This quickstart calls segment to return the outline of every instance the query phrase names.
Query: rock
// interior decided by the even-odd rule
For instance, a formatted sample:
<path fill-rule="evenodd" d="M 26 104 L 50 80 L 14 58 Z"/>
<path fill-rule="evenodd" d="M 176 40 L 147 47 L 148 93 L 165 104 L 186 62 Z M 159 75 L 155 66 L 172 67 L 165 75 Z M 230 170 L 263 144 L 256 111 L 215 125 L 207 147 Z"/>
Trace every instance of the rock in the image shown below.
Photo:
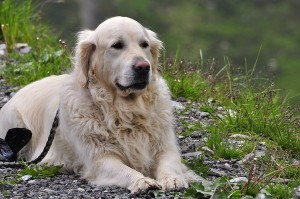
<path fill-rule="evenodd" d="M 175 101 L 180 102 L 187 102 L 187 101 L 184 97 L 180 97 Z"/>
<path fill-rule="evenodd" d="M 214 155 L 214 151 L 208 147 L 207 146 L 203 146 L 201 149 L 206 152 L 210 155 Z"/>
<path fill-rule="evenodd" d="M 84 192 L 86 190 L 84 189 L 79 187 L 77 190 L 80 192 Z"/>
<path fill-rule="evenodd" d="M 52 194 L 50 193 L 56 192 L 54 190 L 47 188 L 46 188 L 42 191 Z"/>
<path fill-rule="evenodd" d="M 255 156 L 255 154 L 254 153 L 250 153 L 246 155 L 245 156 L 242 160 L 238 161 L 238 163 L 242 165 L 244 163 L 246 163 L 253 159 Z"/>
<path fill-rule="evenodd" d="M 237 147 L 242 147 L 244 145 L 244 141 L 242 140 L 228 140 L 227 142 L 231 145 L 233 145 Z"/>
<path fill-rule="evenodd" d="M 27 181 L 31 179 L 32 177 L 32 175 L 25 175 L 21 177 L 22 182 L 23 181 Z"/>
<path fill-rule="evenodd" d="M 298 187 L 294 189 L 294 195 L 293 193 L 294 197 L 292 198 L 300 198 L 300 184 Z"/>
<path fill-rule="evenodd" d="M 6 44 L 0 44 L 0 57 L 6 57 L 8 55 L 7 52 Z"/>
<path fill-rule="evenodd" d="M 265 156 L 265 151 L 263 151 L 255 150 L 254 155 L 255 158 L 260 158 Z"/>
<path fill-rule="evenodd" d="M 30 180 L 29 179 L 28 184 L 34 184 L 38 181 L 34 180 Z"/>
<path fill-rule="evenodd" d="M 231 183 L 247 183 L 248 181 L 249 180 L 245 177 L 236 177 L 238 178 L 234 178 L 228 181 Z"/>
<path fill-rule="evenodd" d="M 177 111 L 182 111 L 186 108 L 179 102 L 172 101 L 172 105 L 176 112 Z"/>
<path fill-rule="evenodd" d="M 259 150 L 266 151 L 267 149 L 266 143 L 264 142 L 259 142 L 256 148 Z"/>
<path fill-rule="evenodd" d="M 217 169 L 211 168 L 210 169 L 210 174 L 214 176 L 219 177 L 226 176 L 226 173 L 223 171 Z"/>
<path fill-rule="evenodd" d="M 28 54 L 30 52 L 31 48 L 31 47 L 27 45 L 29 44 L 23 43 L 17 43 L 15 46 L 15 50 L 21 53 L 22 54 Z"/>
<path fill-rule="evenodd" d="M 197 111 L 195 115 L 197 117 L 200 119 L 203 119 L 209 117 L 210 113 L 206 112 Z"/>
<path fill-rule="evenodd" d="M 227 170 L 231 170 L 232 168 L 230 164 L 229 163 L 225 163 L 223 168 Z"/>
<path fill-rule="evenodd" d="M 180 135 L 176 136 L 179 138 L 177 139 L 184 139 L 186 137 L 181 135 Z"/>
<path fill-rule="evenodd" d="M 250 137 L 246 135 L 240 134 L 234 134 L 232 135 L 228 138 L 241 139 L 250 139 Z"/>
<path fill-rule="evenodd" d="M 199 139 L 204 138 L 202 137 L 208 133 L 205 131 L 196 131 L 192 132 L 193 133 L 189 136 L 192 138 L 197 138 Z"/>
<path fill-rule="evenodd" d="M 197 158 L 204 153 L 201 153 L 203 152 L 198 151 L 194 152 L 191 152 L 182 154 L 182 157 L 187 158 L 194 158 L 192 159 Z"/>

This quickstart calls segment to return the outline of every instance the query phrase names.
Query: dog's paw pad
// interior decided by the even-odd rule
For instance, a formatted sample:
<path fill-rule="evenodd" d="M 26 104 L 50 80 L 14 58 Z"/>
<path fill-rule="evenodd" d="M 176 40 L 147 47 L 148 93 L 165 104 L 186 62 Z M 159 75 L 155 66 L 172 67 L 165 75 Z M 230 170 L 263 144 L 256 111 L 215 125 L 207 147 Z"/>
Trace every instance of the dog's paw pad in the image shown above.
<path fill-rule="evenodd" d="M 160 184 L 161 184 L 163 190 L 172 190 L 176 189 L 176 190 L 184 188 L 187 188 L 188 187 L 188 183 L 183 179 L 179 177 L 167 177 L 167 178 L 160 180 Z"/>
<path fill-rule="evenodd" d="M 147 190 L 152 190 L 161 189 L 161 187 L 159 183 L 156 180 L 146 177 L 142 178 L 141 178 L 137 180 L 134 184 L 129 187 L 129 188 L 131 191 L 131 193 L 142 192 L 140 191 Z"/>

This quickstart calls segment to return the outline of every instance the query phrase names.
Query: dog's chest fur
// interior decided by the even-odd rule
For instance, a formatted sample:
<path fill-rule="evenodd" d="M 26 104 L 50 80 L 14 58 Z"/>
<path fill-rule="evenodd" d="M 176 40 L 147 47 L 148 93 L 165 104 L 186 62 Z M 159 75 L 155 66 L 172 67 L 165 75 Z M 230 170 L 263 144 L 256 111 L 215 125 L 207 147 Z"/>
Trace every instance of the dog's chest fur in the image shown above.
<path fill-rule="evenodd" d="M 149 98 L 149 96 L 141 96 L 133 101 L 126 101 L 122 100 L 110 101 L 107 94 L 103 95 L 103 91 L 98 90 L 97 94 L 101 93 L 96 100 L 94 96 L 94 100 L 95 104 L 103 116 L 103 120 L 101 126 L 104 126 L 109 132 L 107 141 L 111 143 L 114 146 L 119 146 L 114 148 L 112 152 L 117 154 L 127 165 L 141 172 L 145 175 L 150 176 L 151 170 L 154 166 L 154 162 L 158 153 L 164 149 L 164 143 L 162 140 L 166 141 L 168 138 L 167 132 L 171 122 L 163 120 L 162 118 L 166 118 L 164 114 L 171 114 L 171 111 L 161 109 L 155 100 Z M 102 99 L 105 95 L 105 100 Z"/>

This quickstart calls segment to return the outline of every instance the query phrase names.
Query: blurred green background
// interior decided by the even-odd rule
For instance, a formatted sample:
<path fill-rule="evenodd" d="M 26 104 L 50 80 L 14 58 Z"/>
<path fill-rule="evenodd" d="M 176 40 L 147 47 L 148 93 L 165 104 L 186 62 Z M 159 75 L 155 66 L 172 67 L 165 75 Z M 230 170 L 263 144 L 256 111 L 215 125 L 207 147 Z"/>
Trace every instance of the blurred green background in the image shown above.
<path fill-rule="evenodd" d="M 55 28 L 68 43 L 72 47 L 76 38 L 76 32 L 85 28 L 93 29 L 106 18 L 119 15 L 134 18 L 145 26 L 156 32 L 164 43 L 167 57 L 173 57 L 178 50 L 181 58 L 195 61 L 199 60 L 200 49 L 202 51 L 204 59 L 216 59 L 220 66 L 224 65 L 224 57 L 227 56 L 236 67 L 245 67 L 245 59 L 249 68 L 254 64 L 261 46 L 260 55 L 256 71 L 261 75 L 273 78 L 278 88 L 285 89 L 290 98 L 300 93 L 300 0 L 253 0 L 249 1 L 233 0 L 162 0 L 158 1 L 148 0 L 44 0 L 40 9 L 42 19 Z M 292 100 L 299 103 L 300 97 L 298 96 Z"/>

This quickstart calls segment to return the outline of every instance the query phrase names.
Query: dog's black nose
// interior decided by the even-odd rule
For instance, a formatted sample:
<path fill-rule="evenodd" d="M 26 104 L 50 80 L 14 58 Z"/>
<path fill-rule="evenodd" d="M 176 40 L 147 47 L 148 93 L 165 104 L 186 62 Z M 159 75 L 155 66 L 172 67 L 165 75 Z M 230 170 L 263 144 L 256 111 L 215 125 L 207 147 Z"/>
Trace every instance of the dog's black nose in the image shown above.
<path fill-rule="evenodd" d="M 136 62 L 133 66 L 134 71 L 138 74 L 140 75 L 144 75 L 148 74 L 148 73 L 150 70 L 150 64 L 146 61 L 140 61 Z"/>

